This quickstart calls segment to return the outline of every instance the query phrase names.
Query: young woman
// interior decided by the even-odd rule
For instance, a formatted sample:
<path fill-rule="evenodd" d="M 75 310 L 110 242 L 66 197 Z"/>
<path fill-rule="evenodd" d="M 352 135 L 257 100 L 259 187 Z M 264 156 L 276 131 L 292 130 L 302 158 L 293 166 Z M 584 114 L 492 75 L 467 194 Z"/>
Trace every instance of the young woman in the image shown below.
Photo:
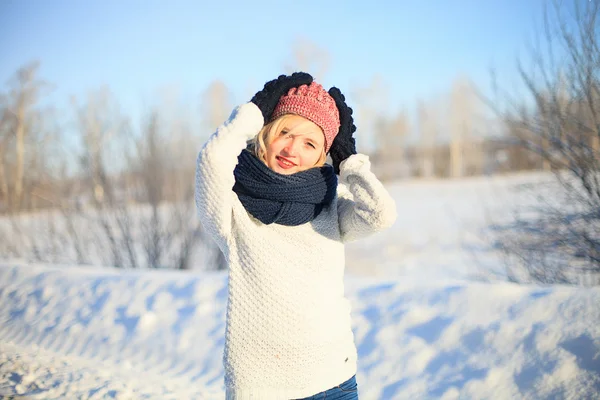
<path fill-rule="evenodd" d="M 344 243 L 389 228 L 396 219 L 395 202 L 371 170 L 368 156 L 356 153 L 352 112 L 338 88 L 326 91 L 307 73 L 295 73 L 269 82 L 247 103 L 236 108 L 230 117 L 210 138 L 198 155 L 195 198 L 200 220 L 225 255 L 229 268 L 228 293 L 224 355 L 225 386 L 228 399 L 297 399 L 301 398 L 358 399 L 356 379 L 357 353 L 351 326 L 350 304 L 344 295 Z M 327 153 L 331 156 L 333 166 L 325 163 Z"/>

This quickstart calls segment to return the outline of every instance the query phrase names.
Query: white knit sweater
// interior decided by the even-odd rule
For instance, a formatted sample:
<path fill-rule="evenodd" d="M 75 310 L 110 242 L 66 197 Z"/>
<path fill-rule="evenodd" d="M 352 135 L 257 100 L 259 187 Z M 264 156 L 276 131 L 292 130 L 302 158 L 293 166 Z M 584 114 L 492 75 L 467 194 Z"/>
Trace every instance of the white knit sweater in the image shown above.
<path fill-rule="evenodd" d="M 227 399 L 287 399 L 307 397 L 336 386 L 353 376 L 357 369 L 357 353 L 351 328 L 350 304 L 344 295 L 343 275 L 345 263 L 343 242 L 356 239 L 389 227 L 396 219 L 395 202 L 371 171 L 368 156 L 355 154 L 342 163 L 337 196 L 313 221 L 298 226 L 266 225 L 249 215 L 232 189 L 235 181 L 233 173 L 238 156 L 248 140 L 256 135 L 263 126 L 263 115 L 254 103 L 247 103 L 235 109 L 228 121 L 219 127 L 199 153 L 197 166 L 195 199 L 200 220 L 224 253 L 229 266 L 229 284 L 224 353 L 225 381 Z"/>

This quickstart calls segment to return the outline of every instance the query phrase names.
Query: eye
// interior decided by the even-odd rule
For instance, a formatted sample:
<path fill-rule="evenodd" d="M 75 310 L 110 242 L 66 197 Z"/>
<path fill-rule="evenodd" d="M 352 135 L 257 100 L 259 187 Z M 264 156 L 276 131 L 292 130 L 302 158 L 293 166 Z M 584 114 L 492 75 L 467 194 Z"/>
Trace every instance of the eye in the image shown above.
<path fill-rule="evenodd" d="M 283 128 L 285 129 L 282 129 L 280 133 L 281 135 L 285 135 L 285 134 L 289 133 L 289 130 L 287 128 Z"/>
<path fill-rule="evenodd" d="M 307 142 L 307 146 L 308 144 L 311 148 L 316 149 L 316 146 L 311 142 Z"/>

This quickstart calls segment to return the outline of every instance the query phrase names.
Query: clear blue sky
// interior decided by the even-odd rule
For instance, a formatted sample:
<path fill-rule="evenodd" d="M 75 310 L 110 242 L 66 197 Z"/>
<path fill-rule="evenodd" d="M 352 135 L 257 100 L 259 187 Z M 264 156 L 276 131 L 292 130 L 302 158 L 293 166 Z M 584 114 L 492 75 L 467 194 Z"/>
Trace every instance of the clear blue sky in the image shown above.
<path fill-rule="evenodd" d="M 236 104 L 245 101 L 269 79 L 276 77 L 291 60 L 291 47 L 297 37 L 304 37 L 331 52 L 331 64 L 323 83 L 327 86 L 335 85 L 348 92 L 354 87 L 368 83 L 375 74 L 380 75 L 391 92 L 391 106 L 409 106 L 417 98 L 427 98 L 448 90 L 452 80 L 462 73 L 480 84 L 489 83 L 489 66 L 496 65 L 503 74 L 515 69 L 515 58 L 533 32 L 533 21 L 540 20 L 541 0 L 409 0 L 383 1 L 235 1 L 131 0 L 1 0 L 0 5 L 0 78 L 4 84 L 18 67 L 36 58 L 41 61 L 41 76 L 56 86 L 52 95 L 58 103 L 107 83 L 126 108 L 135 108 L 162 87 L 175 85 L 194 102 L 212 80 L 219 79 L 225 82 L 233 92 Z"/>

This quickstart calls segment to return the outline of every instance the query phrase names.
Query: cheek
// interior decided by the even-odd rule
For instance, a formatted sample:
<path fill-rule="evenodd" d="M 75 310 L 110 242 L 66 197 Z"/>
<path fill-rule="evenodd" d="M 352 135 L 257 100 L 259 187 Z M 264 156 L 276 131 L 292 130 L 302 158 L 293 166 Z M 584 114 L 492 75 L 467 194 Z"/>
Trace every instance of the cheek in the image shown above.
<path fill-rule="evenodd" d="M 308 151 L 304 154 L 303 161 L 303 165 L 308 167 L 312 167 L 316 164 L 320 157 L 320 155 L 319 151 L 314 150 L 312 151 Z"/>
<path fill-rule="evenodd" d="M 266 146 L 267 154 L 268 157 L 273 156 L 279 152 L 279 147 L 277 141 L 273 141 L 272 143 Z"/>

